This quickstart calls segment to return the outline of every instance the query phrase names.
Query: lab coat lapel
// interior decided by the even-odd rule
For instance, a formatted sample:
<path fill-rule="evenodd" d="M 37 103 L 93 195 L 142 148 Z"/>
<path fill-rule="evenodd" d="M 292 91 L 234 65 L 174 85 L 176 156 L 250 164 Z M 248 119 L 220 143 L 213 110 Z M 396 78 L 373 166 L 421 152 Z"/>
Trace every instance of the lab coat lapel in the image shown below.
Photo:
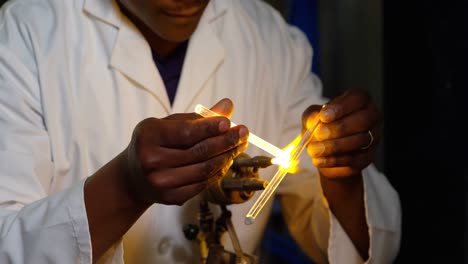
<path fill-rule="evenodd" d="M 213 4 L 210 4 L 203 15 L 196 30 L 190 39 L 181 77 L 173 106 L 173 111 L 184 112 L 194 112 L 191 108 L 196 102 L 194 102 L 197 95 L 204 89 L 208 88 L 206 84 L 209 79 L 221 65 L 224 59 L 224 48 L 215 33 L 215 24 L 220 17 L 219 10 L 215 10 Z"/>
<path fill-rule="evenodd" d="M 119 8 L 117 2 L 113 0 L 84 0 L 83 9 L 84 12 L 101 21 L 112 26 L 117 27 L 121 18 L 121 14 L 122 13 L 118 12 Z"/>
<path fill-rule="evenodd" d="M 149 92 L 163 107 L 170 114 L 170 105 L 166 90 L 152 57 L 151 48 L 141 33 L 129 19 L 121 13 L 115 0 L 85 0 L 84 7 L 84 11 L 105 23 L 117 29 L 117 35 L 110 59 L 109 65 L 113 68 L 120 72 L 133 83 Z"/>
<path fill-rule="evenodd" d="M 119 71 L 132 81 L 148 91 L 160 102 L 169 115 L 171 111 L 170 103 L 161 77 L 154 63 L 149 45 L 142 35 L 136 28 L 119 10 L 118 6 L 114 0 L 85 0 L 84 11 L 118 29 L 118 34 L 114 48 L 111 55 L 110 66 Z M 206 8 L 197 28 L 190 40 L 180 80 L 173 107 L 173 111 L 180 112 L 190 112 L 194 110 L 189 108 L 194 104 L 195 97 L 206 87 L 206 83 L 221 64 L 224 58 L 224 49 L 215 32 L 216 23 L 224 16 L 228 8 L 228 0 L 211 0 Z"/>
<path fill-rule="evenodd" d="M 119 71 L 132 81 L 136 83 L 154 96 L 163 106 L 168 114 L 170 111 L 170 105 L 166 90 L 159 73 L 153 60 L 150 46 L 138 30 L 129 22 L 124 26 L 120 26 L 118 35 L 111 57 L 110 66 Z"/>

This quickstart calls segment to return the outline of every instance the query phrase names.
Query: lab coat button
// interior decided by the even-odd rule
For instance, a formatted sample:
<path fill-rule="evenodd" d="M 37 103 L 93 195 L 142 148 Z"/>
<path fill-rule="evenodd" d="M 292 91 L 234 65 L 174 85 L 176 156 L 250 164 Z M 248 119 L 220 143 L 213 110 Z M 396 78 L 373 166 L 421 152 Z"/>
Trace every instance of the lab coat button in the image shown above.
<path fill-rule="evenodd" d="M 161 254 L 166 254 L 169 250 L 171 245 L 170 240 L 168 237 L 163 237 L 160 241 L 158 247 L 158 252 Z"/>

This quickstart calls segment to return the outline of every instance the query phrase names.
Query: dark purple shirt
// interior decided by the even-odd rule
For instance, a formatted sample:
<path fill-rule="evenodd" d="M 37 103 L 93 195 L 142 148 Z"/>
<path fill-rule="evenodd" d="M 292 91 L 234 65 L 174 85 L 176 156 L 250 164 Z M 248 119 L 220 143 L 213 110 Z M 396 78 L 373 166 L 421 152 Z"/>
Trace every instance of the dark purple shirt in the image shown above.
<path fill-rule="evenodd" d="M 171 106 L 174 100 L 180 78 L 185 57 L 188 44 L 188 40 L 178 46 L 174 52 L 170 54 L 167 58 L 162 59 L 157 56 L 153 50 L 153 59 L 158 69 L 161 76 L 167 92 Z"/>

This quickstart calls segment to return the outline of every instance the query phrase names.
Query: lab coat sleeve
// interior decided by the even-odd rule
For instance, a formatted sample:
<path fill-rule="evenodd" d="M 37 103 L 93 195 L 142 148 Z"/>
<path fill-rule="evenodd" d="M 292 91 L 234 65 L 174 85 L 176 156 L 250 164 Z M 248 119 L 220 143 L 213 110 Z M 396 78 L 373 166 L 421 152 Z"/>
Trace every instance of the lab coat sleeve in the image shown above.
<path fill-rule="evenodd" d="M 309 156 L 304 152 L 301 156 L 301 172 L 294 175 L 287 175 L 276 192 L 281 196 L 282 212 L 291 234 L 306 253 L 318 263 L 359 263 L 363 262 L 354 246 L 329 208 L 326 199 L 323 195 L 317 170 L 312 164 Z M 302 112 L 311 104 L 322 104 L 327 101 L 321 94 L 322 90 L 320 80 L 311 72 L 312 50 L 304 34 L 294 27 L 282 25 L 281 18 L 276 18 L 280 30 L 270 34 L 277 37 L 271 41 L 279 47 L 272 56 L 282 57 L 278 69 L 277 76 L 281 76 L 277 83 L 284 92 L 282 98 L 288 98 L 289 102 L 283 106 L 285 114 L 282 118 L 283 129 L 280 142 L 281 146 L 285 146 L 300 133 Z M 365 196 L 366 217 L 369 226 L 370 242 L 370 257 L 367 263 L 389 263 L 393 261 L 399 250 L 401 227 L 401 213 L 399 197 L 386 178 L 371 165 L 363 171 Z"/>
<path fill-rule="evenodd" d="M 50 149 L 50 142 L 43 118 L 39 85 L 31 38 L 34 34 L 28 31 L 28 27 L 22 23 L 20 18 L 23 14 L 14 10 L 16 7 L 7 3 L 0 11 L 0 263 L 91 263 L 92 259 L 91 245 L 83 194 L 84 179 L 65 190 L 52 194 L 50 188 L 54 175 L 54 166 Z"/>

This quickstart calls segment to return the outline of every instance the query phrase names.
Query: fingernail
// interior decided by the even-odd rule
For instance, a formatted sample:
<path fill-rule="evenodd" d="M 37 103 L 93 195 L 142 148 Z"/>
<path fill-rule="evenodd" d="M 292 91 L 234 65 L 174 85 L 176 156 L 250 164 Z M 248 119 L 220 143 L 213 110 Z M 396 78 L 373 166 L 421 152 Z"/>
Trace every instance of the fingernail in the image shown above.
<path fill-rule="evenodd" d="M 335 110 L 331 107 L 327 107 L 321 111 L 321 115 L 325 120 L 323 121 L 330 121 L 334 119 L 335 114 Z"/>
<path fill-rule="evenodd" d="M 325 145 L 321 143 L 314 143 L 309 145 L 309 151 L 312 157 L 313 156 L 318 156 L 324 153 L 325 149 Z"/>
<path fill-rule="evenodd" d="M 228 112 L 229 112 L 232 106 L 229 100 L 225 99 L 223 99 L 221 104 L 222 110 L 223 113 Z"/>
<path fill-rule="evenodd" d="M 322 140 L 328 139 L 330 137 L 331 133 L 330 129 L 328 127 L 321 125 L 320 126 L 315 133 L 317 139 Z"/>
<path fill-rule="evenodd" d="M 223 122 L 222 120 L 219 124 L 219 131 L 222 132 L 226 132 L 230 127 L 230 125 L 228 121 L 223 120 Z"/>
<path fill-rule="evenodd" d="M 248 130 L 245 128 L 243 127 L 239 129 L 239 138 L 242 139 L 246 138 L 248 135 Z"/>

